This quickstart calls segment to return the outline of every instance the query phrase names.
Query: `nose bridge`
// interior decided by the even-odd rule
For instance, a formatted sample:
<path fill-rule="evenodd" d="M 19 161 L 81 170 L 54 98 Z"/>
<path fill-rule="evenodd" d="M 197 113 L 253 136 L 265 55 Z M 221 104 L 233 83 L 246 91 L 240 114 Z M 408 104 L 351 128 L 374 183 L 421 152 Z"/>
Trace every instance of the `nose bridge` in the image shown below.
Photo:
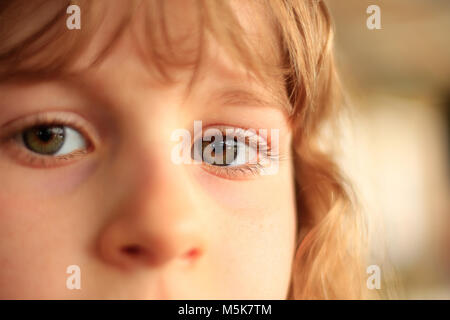
<path fill-rule="evenodd" d="M 202 255 L 205 245 L 202 221 L 199 210 L 196 210 L 195 191 L 185 166 L 173 163 L 170 158 L 170 140 L 165 147 L 157 148 L 139 146 L 140 151 L 130 154 L 128 160 L 120 160 L 129 164 L 127 169 L 123 171 L 121 180 L 125 183 L 121 186 L 125 191 L 121 194 L 117 205 L 112 214 L 113 218 L 103 232 L 100 241 L 101 252 L 108 261 L 120 265 L 134 266 L 143 265 L 156 267 L 173 260 L 194 261 Z"/>
<path fill-rule="evenodd" d="M 169 164 L 158 166 L 153 170 L 140 170 L 137 174 L 137 180 L 133 189 L 133 194 L 129 195 L 130 199 L 133 203 L 128 206 L 134 208 L 134 212 L 130 212 L 129 217 L 135 221 L 139 221 L 147 230 L 154 229 L 153 234 L 161 233 L 162 228 L 169 232 L 184 234 L 192 228 L 192 222 L 197 221 L 195 224 L 199 224 L 200 220 L 193 192 L 193 185 L 190 183 L 188 174 L 181 169 L 181 165 Z"/>

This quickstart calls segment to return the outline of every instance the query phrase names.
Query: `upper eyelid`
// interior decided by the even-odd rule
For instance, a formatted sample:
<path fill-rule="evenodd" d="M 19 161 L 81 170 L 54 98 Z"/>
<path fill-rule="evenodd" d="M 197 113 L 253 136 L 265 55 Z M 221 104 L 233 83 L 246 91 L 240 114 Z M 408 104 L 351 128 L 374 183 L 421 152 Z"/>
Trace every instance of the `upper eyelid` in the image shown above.
<path fill-rule="evenodd" d="M 197 136 L 194 136 L 193 141 L 195 141 L 199 138 L 201 138 L 205 136 L 205 132 L 209 129 L 217 129 L 222 132 L 223 136 L 226 137 L 227 129 L 232 130 L 236 132 L 238 136 L 244 136 L 245 132 L 249 130 L 253 130 L 253 134 L 250 136 L 257 138 L 257 139 L 265 144 L 269 145 L 269 141 L 270 142 L 268 138 L 262 136 L 258 133 L 259 129 L 253 129 L 247 128 L 237 127 L 226 125 L 210 125 L 202 128 L 201 137 Z"/>
<path fill-rule="evenodd" d="M 70 112 L 45 112 L 26 116 L 10 121 L 2 126 L 0 129 L 0 141 L 4 141 L 6 139 L 11 138 L 16 134 L 25 129 L 38 125 L 62 125 L 69 126 L 80 132 L 83 136 L 90 144 L 97 145 L 100 138 L 93 126 L 83 117 Z"/>

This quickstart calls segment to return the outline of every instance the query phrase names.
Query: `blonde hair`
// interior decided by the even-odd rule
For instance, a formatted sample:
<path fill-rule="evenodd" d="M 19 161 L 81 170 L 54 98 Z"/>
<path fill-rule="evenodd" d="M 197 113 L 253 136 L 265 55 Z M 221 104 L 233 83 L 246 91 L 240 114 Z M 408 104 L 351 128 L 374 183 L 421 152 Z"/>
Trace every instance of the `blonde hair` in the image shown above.
<path fill-rule="evenodd" d="M 289 298 L 298 299 L 358 299 L 368 297 L 365 279 L 366 231 L 362 216 L 356 208 L 351 189 L 341 174 L 331 155 L 321 148 L 322 130 L 336 119 L 341 108 L 340 89 L 332 52 L 333 32 L 330 16 L 323 1 L 317 0 L 285 0 L 257 2 L 263 4 L 277 32 L 283 61 L 281 66 L 277 66 L 283 75 L 287 94 L 290 104 L 290 124 L 294 133 L 293 148 L 295 167 L 299 233 L 292 273 L 292 282 Z M 0 45 L 0 78 L 4 79 L 24 73 L 41 77 L 50 74 L 60 72 L 73 62 L 91 39 L 80 33 L 67 31 L 60 22 L 65 16 L 66 3 L 41 29 L 8 47 Z M 216 36 L 230 52 L 253 70 L 258 71 L 264 62 L 244 40 L 239 25 L 226 1 L 199 1 L 197 2 L 203 28 Z M 46 1 L 28 1 L 18 0 L 0 4 L 0 44 L 14 36 L 10 28 L 4 26 L 12 23 L 20 10 L 43 5 Z M 168 39 L 167 29 L 164 23 L 164 1 L 150 2 L 153 10 L 149 10 L 152 21 L 161 23 L 159 27 L 153 27 L 163 33 L 163 39 Z M 151 46 L 149 50 L 155 65 L 164 77 L 169 77 L 162 66 L 168 60 L 167 53 L 161 54 L 157 46 Z M 89 15 L 100 17 L 100 11 L 93 2 L 82 1 L 70 1 L 84 8 L 90 5 Z M 132 17 L 134 10 L 129 10 L 111 40 L 118 38 L 123 29 Z M 94 28 L 100 24 L 99 19 L 89 19 L 83 14 L 83 28 Z M 174 52 L 171 57 L 172 62 L 182 64 Z M 138 8 L 138 2 L 130 2 L 130 8 Z M 154 31 L 149 31 L 150 40 L 154 40 Z M 108 45 L 99 57 L 108 51 Z M 167 48 L 172 44 L 167 40 Z"/>

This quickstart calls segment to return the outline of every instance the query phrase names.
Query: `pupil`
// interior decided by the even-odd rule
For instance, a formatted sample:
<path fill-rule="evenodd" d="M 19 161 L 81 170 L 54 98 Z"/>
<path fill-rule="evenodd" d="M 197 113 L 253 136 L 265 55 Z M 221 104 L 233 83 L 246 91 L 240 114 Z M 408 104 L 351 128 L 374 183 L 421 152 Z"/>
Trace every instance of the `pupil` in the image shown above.
<path fill-rule="evenodd" d="M 222 158 L 221 164 L 214 161 L 214 164 L 220 166 L 227 166 L 231 163 L 236 159 L 237 151 L 237 147 L 233 140 L 233 143 L 227 142 L 223 142 L 223 141 L 218 144 L 214 144 L 214 149 L 213 156 L 221 156 Z M 231 154 L 231 160 L 230 158 L 229 160 L 230 156 Z M 228 154 L 228 159 L 227 157 Z"/>
<path fill-rule="evenodd" d="M 45 142 L 47 142 L 51 140 L 54 134 L 52 128 L 46 127 L 39 127 L 41 128 L 37 128 L 36 133 L 37 138 L 42 141 Z"/>
<path fill-rule="evenodd" d="M 35 128 L 35 132 L 36 138 L 40 141 L 44 143 L 48 143 L 52 141 L 54 139 L 60 139 L 64 138 L 64 131 L 63 127 L 57 126 L 50 127 L 48 126 L 40 126 L 42 127 L 37 127 Z"/>

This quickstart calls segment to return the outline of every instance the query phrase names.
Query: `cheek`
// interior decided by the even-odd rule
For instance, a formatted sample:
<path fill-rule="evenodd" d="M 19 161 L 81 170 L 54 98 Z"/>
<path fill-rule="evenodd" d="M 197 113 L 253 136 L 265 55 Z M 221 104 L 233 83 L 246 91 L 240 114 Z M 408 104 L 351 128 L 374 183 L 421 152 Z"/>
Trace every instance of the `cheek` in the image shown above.
<path fill-rule="evenodd" d="M 255 214 L 261 214 L 262 218 L 252 222 L 235 221 L 227 225 L 227 230 L 222 247 L 223 252 L 228 252 L 227 261 L 217 266 L 227 283 L 232 284 L 229 290 L 238 294 L 241 299 L 285 299 L 289 287 L 295 240 L 295 213 L 292 208 L 280 207 L 278 208 L 268 208 Z"/>
<path fill-rule="evenodd" d="M 0 299 L 48 297 L 57 292 L 63 292 L 65 266 L 69 265 L 64 260 L 64 248 L 68 248 L 68 243 L 61 236 L 61 232 L 66 232 L 61 224 L 50 219 L 48 211 L 26 202 L 19 203 L 0 196 L 1 207 L 0 212 Z"/>
<path fill-rule="evenodd" d="M 27 170 L 16 166 L 13 170 L 1 167 L 0 172 L 3 179 L 0 189 L 0 298 L 25 298 L 62 297 L 67 294 L 65 286 L 67 265 L 79 264 L 81 239 L 83 229 L 81 220 L 76 220 L 84 210 L 75 204 L 83 201 L 73 201 L 71 195 L 93 167 L 81 166 L 70 172 L 64 172 L 65 168 L 50 170 L 36 170 L 26 174 Z"/>
<path fill-rule="evenodd" d="M 66 289 L 66 280 L 68 276 L 66 270 L 69 265 L 76 265 L 85 266 L 86 259 L 83 247 L 86 241 L 84 233 L 88 227 L 82 223 L 86 217 L 81 217 L 82 208 L 77 208 L 64 198 L 52 204 L 45 202 L 37 205 L 34 201 L 26 200 L 19 202 L 0 196 L 0 299 L 55 299 L 74 298 L 79 292 L 71 291 Z"/>
<path fill-rule="evenodd" d="M 224 208 L 232 210 L 244 210 L 248 212 L 256 212 L 263 211 L 269 207 L 275 208 L 279 206 L 290 206 L 295 202 L 293 199 L 293 185 L 291 181 L 292 174 L 290 166 L 281 167 L 277 175 L 252 178 L 249 180 L 235 180 L 225 179 L 214 175 L 204 170 L 198 165 L 194 165 L 191 172 L 200 189 L 217 205 Z"/>
<path fill-rule="evenodd" d="M 234 181 L 222 179 L 209 174 L 199 172 L 197 178 L 207 199 L 208 208 L 214 208 L 215 232 L 211 253 L 212 268 L 216 270 L 223 286 L 220 290 L 225 293 L 225 297 L 247 299 L 282 299 L 286 297 L 290 281 L 291 266 L 293 258 L 296 234 L 296 214 L 294 188 L 292 180 L 293 173 L 291 166 L 280 167 L 280 172 L 276 176 L 257 178 L 251 181 Z"/>

